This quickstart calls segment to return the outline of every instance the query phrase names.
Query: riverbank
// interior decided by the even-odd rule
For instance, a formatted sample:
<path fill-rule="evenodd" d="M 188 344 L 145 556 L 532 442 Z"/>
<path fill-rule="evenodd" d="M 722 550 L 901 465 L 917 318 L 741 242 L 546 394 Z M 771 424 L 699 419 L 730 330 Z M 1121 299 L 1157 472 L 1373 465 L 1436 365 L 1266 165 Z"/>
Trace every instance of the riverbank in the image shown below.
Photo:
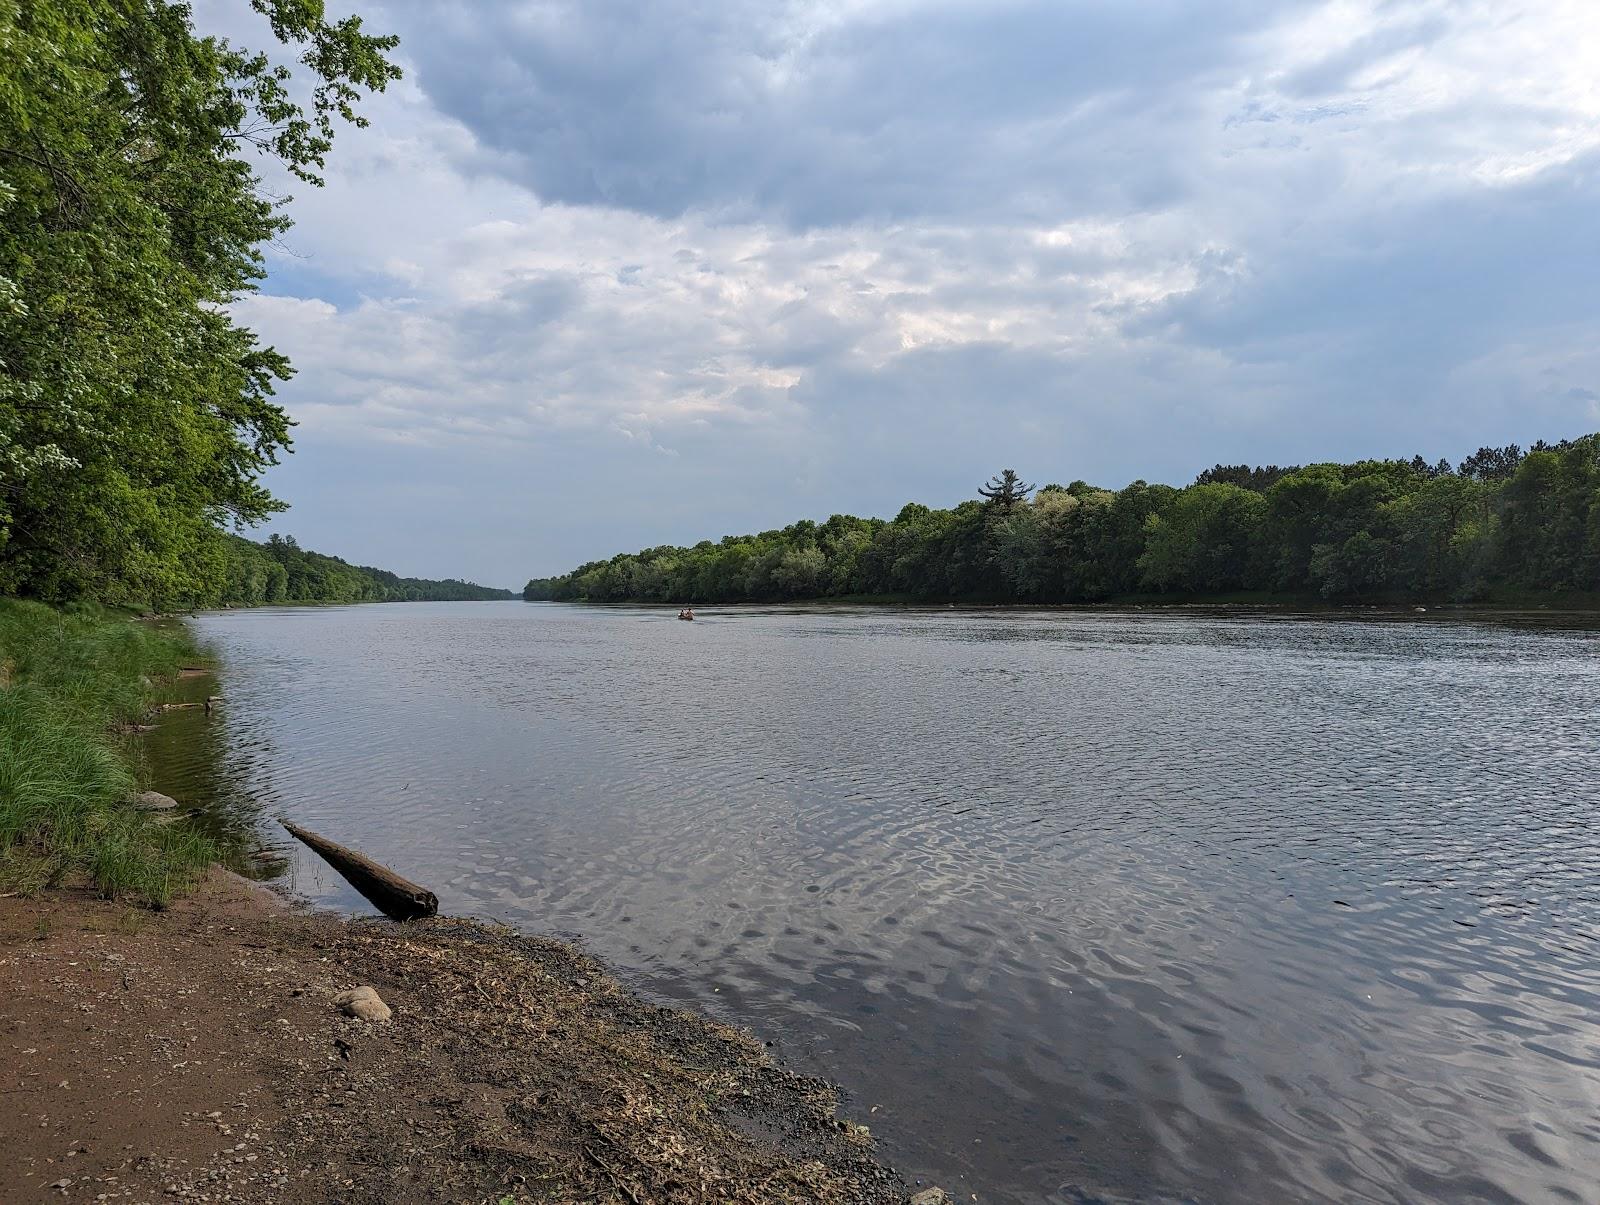
<path fill-rule="evenodd" d="M 544 604 L 660 613 L 684 605 L 732 613 L 770 611 L 778 608 L 821 611 L 856 608 L 914 612 L 1058 612 L 1064 614 L 1102 614 L 1135 611 L 1172 612 L 1233 612 L 1253 614 L 1322 615 L 1337 618 L 1352 618 L 1427 615 L 1444 618 L 1544 615 L 1600 615 L 1600 592 L 1543 593 L 1502 591 L 1470 602 L 1423 596 L 1402 596 L 1331 600 L 1316 594 L 1246 592 L 1189 595 L 1127 594 L 1099 600 L 1074 602 L 997 600 L 982 596 L 937 600 L 911 595 L 839 595 L 755 601 L 698 599 L 662 601 L 522 600 Z"/>
<path fill-rule="evenodd" d="M 831 1086 L 781 1070 L 754 1038 L 705 1019 L 641 1002 L 573 946 L 468 921 L 439 919 L 401 926 L 294 910 L 275 894 L 210 865 L 223 847 L 201 836 L 189 815 L 141 808 L 140 728 L 194 671 L 197 651 L 185 630 L 91 609 L 66 612 L 0 599 L 0 1095 L 0 1200 L 396 1202 L 903 1201 L 898 1179 L 872 1158 L 869 1132 L 833 1115 L 839 1099 Z M 339 996 L 364 986 L 384 1001 L 366 1020 Z"/>
<path fill-rule="evenodd" d="M 32 602 L 0 598 L 0 890 L 28 893 L 70 881 L 86 881 L 105 896 L 131 898 L 157 906 L 186 891 L 219 855 L 219 850 L 171 810 L 171 800 L 138 795 L 141 765 L 134 737 L 198 653 L 184 629 L 137 622 L 117 612 L 85 607 L 61 611 Z"/>
<path fill-rule="evenodd" d="M 753 1037 L 700 1017 L 643 1003 L 571 945 L 472 922 L 442 919 L 400 926 L 303 912 L 225 872 L 214 872 L 194 893 L 157 913 L 70 891 L 0 899 L 0 977 L 9 985 L 0 1013 L 0 1148 L 0 1200 L 489 1202 L 898 1202 L 907 1194 L 893 1173 L 873 1160 L 870 1134 L 834 1114 L 839 1099 L 830 1085 L 782 1070 Z M 393 1012 L 386 1022 L 350 1018 L 335 1002 L 340 992 L 369 985 Z"/>

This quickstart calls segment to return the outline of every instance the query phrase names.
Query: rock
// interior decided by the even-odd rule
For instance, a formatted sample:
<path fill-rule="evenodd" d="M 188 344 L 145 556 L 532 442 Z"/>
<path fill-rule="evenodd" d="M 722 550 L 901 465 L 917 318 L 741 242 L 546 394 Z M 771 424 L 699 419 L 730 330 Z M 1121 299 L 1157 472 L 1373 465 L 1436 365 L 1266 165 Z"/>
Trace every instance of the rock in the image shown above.
<path fill-rule="evenodd" d="M 170 796 L 154 791 L 142 791 L 133 796 L 132 801 L 135 807 L 145 810 L 165 810 L 179 807 L 178 802 Z"/>
<path fill-rule="evenodd" d="M 333 1003 L 347 1015 L 366 1021 L 383 1022 L 391 1019 L 392 1011 L 371 986 L 361 986 L 341 993 L 334 997 Z"/>
<path fill-rule="evenodd" d="M 910 1200 L 910 1205 L 953 1205 L 952 1199 L 942 1188 L 934 1187 L 915 1194 Z"/>

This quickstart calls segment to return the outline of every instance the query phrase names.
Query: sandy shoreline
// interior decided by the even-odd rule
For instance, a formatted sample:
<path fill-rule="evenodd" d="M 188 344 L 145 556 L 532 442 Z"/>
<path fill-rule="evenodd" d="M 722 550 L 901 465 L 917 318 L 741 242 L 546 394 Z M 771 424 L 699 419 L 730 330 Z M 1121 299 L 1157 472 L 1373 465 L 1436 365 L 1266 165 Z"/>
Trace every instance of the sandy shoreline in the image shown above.
<path fill-rule="evenodd" d="M 910 1190 L 873 1156 L 870 1134 L 834 1113 L 839 1099 L 831 1085 L 778 1068 L 756 1038 L 692 1014 L 649 1005 L 628 993 L 597 963 L 567 944 L 468 921 L 352 921 L 290 908 L 272 892 L 217 871 L 195 895 L 158 914 L 69 892 L 0 900 L 0 1147 L 0 1201 L 601 1202 L 738 1201 L 904 1202 Z M 371 985 L 394 1012 L 386 1023 L 349 1018 L 333 1003 L 338 992 Z"/>

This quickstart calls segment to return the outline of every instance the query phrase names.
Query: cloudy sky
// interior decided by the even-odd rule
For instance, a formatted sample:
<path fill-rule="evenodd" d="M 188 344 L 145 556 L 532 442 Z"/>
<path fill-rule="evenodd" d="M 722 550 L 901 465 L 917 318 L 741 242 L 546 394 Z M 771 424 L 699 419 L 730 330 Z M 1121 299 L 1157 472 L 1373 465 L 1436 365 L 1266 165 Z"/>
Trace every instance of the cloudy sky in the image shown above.
<path fill-rule="evenodd" d="M 444 4 L 366 4 L 368 27 L 400 34 L 406 80 L 367 107 L 373 126 L 341 137 L 323 190 L 295 187 L 296 228 L 270 254 L 270 280 L 237 310 L 300 369 L 280 395 L 298 422 L 297 451 L 268 481 L 294 508 L 277 526 L 318 549 L 405 572 L 510 585 L 615 552 L 766 528 L 838 511 L 891 516 L 906 500 L 951 505 L 1006 465 L 1037 481 L 1185 481 L 1216 460 L 1287 463 L 1418 452 L 1455 459 L 1483 444 L 1554 439 L 1600 428 L 1600 29 L 1592 0 L 876 0 L 590 0 Z M 261 44 L 230 0 L 209 0 L 198 23 Z"/>

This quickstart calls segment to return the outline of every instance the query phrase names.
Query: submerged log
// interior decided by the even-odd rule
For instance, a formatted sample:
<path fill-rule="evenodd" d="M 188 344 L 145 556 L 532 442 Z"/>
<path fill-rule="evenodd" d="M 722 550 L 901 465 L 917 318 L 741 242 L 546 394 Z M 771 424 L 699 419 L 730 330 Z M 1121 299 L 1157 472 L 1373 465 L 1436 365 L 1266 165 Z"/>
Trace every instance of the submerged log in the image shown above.
<path fill-rule="evenodd" d="M 332 866 L 365 898 L 391 919 L 403 921 L 433 916 L 437 914 L 438 900 L 434 893 L 408 880 L 362 854 L 287 821 L 280 821 L 289 833 L 317 853 Z"/>

